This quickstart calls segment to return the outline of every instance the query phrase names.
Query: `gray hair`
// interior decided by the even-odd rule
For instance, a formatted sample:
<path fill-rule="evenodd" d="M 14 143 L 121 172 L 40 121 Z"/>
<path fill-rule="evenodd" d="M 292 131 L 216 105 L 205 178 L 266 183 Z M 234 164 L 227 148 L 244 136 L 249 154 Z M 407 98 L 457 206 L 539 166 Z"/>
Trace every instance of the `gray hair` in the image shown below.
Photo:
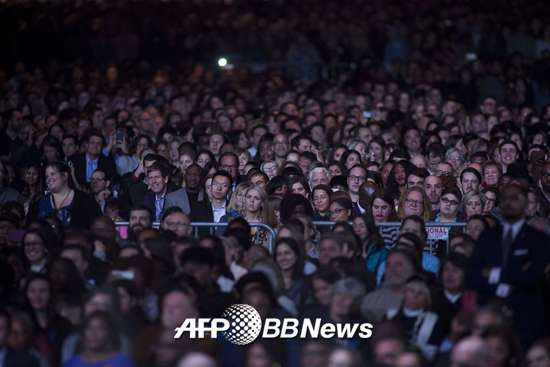
<path fill-rule="evenodd" d="M 344 293 L 351 294 L 355 301 L 362 297 L 366 294 L 366 290 L 364 285 L 355 278 L 351 277 L 347 277 L 339 280 L 332 285 L 331 289 L 332 295 L 339 293 Z"/>

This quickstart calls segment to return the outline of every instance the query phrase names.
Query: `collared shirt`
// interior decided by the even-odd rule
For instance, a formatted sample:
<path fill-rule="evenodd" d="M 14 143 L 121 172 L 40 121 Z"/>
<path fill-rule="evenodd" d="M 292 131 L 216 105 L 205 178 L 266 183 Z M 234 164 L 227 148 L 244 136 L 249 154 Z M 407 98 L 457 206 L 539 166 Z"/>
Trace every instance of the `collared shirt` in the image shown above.
<path fill-rule="evenodd" d="M 220 208 L 216 208 L 213 206 L 212 205 L 213 218 L 214 222 L 219 223 L 221 218 L 226 214 L 226 210 L 225 206 Z"/>
<path fill-rule="evenodd" d="M 165 192 L 160 195 L 155 195 L 155 221 L 160 221 L 164 208 L 165 199 L 166 195 L 166 192 Z"/>
<path fill-rule="evenodd" d="M 86 182 L 90 182 L 92 177 L 93 172 L 98 168 L 98 158 L 94 159 L 96 160 L 91 159 L 87 154 L 86 157 Z"/>
<path fill-rule="evenodd" d="M 512 231 L 512 235 L 514 240 L 516 239 L 518 234 L 522 227 L 525 222 L 524 218 L 512 224 L 508 223 L 505 221 L 502 222 L 503 231 L 502 232 L 502 237 L 504 241 L 504 239 L 511 227 Z"/>
<path fill-rule="evenodd" d="M 462 293 L 452 293 L 446 290 L 444 290 L 445 297 L 453 304 L 455 304 L 462 295 Z"/>

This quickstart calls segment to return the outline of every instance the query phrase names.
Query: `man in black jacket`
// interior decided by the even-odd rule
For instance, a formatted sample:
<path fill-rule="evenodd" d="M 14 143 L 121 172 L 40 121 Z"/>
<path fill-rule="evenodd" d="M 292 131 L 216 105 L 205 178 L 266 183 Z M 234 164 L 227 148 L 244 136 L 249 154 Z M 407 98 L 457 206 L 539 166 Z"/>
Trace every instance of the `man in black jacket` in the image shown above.
<path fill-rule="evenodd" d="M 467 287 L 478 292 L 478 301 L 482 304 L 496 298 L 507 304 L 513 312 L 515 329 L 525 346 L 544 334 L 544 315 L 543 296 L 541 288 L 545 270 L 550 260 L 550 240 L 546 235 L 527 224 L 525 214 L 527 206 L 527 190 L 522 186 L 513 183 L 504 187 L 501 191 L 501 208 L 503 216 L 503 220 L 500 226 L 485 230 L 481 235 L 475 247 L 466 276 Z"/>
<path fill-rule="evenodd" d="M 101 133 L 96 130 L 89 130 L 84 137 L 84 142 L 86 145 L 86 152 L 74 155 L 70 161 L 74 168 L 74 175 L 78 184 L 81 188 L 85 188 L 91 181 L 93 172 L 98 169 L 106 173 L 106 178 L 112 182 L 117 175 L 115 163 L 111 156 L 107 156 L 103 155 L 102 150 L 104 146 L 104 139 Z"/>

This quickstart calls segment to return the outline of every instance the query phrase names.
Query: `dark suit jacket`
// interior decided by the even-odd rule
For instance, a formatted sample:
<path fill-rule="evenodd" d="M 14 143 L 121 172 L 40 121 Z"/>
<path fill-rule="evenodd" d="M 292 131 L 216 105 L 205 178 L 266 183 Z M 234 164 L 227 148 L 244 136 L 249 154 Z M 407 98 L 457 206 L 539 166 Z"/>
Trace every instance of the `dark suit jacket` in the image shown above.
<path fill-rule="evenodd" d="M 191 211 L 189 199 L 187 192 L 184 187 L 177 190 L 172 192 L 171 192 L 166 195 L 165 208 L 169 208 L 175 206 L 181 208 L 183 212 L 189 215 Z"/>
<path fill-rule="evenodd" d="M 86 187 L 87 184 L 86 179 L 86 171 L 87 167 L 86 160 L 86 154 L 84 153 L 73 155 L 70 159 L 74 166 L 75 174 L 76 179 L 81 187 Z M 97 169 L 103 170 L 106 174 L 106 176 L 109 180 L 113 181 L 117 176 L 116 166 L 112 157 L 105 157 L 102 153 L 98 159 Z"/>
<path fill-rule="evenodd" d="M 14 366 L 21 367 L 39 367 L 40 363 L 38 359 L 31 355 L 30 353 L 21 351 L 16 351 L 8 347 L 5 357 L 4 361 L 3 366 L 8 367 Z"/>
<path fill-rule="evenodd" d="M 466 273 L 466 284 L 468 288 L 477 291 L 479 303 L 483 304 L 498 297 L 496 293 L 499 284 L 505 284 L 510 285 L 510 292 L 507 297 L 501 298 L 511 309 L 514 315 L 515 329 L 524 343 L 528 343 L 541 336 L 544 331 L 544 313 L 543 298 L 541 287 L 544 276 L 544 270 L 550 259 L 550 239 L 543 233 L 525 223 L 518 233 L 510 249 L 507 261 L 503 265 L 502 227 L 493 228 L 483 232 L 477 242 Z M 500 279 L 498 284 L 489 284 L 489 273 L 491 268 L 502 268 Z"/>

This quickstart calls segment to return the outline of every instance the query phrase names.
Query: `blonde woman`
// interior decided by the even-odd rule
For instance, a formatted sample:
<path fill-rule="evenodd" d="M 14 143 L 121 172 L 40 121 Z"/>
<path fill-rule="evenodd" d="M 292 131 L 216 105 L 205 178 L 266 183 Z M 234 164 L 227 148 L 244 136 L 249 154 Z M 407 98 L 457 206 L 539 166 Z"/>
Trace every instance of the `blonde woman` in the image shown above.
<path fill-rule="evenodd" d="M 241 216 L 244 212 L 245 199 L 246 191 L 252 186 L 248 182 L 244 182 L 237 185 L 232 195 L 227 209 L 230 216 L 234 217 Z"/>
<path fill-rule="evenodd" d="M 243 217 L 252 225 L 256 223 L 266 223 L 267 216 L 266 214 L 267 204 L 266 206 L 267 195 L 264 189 L 259 186 L 251 186 L 246 190 L 244 202 Z M 254 244 L 260 244 L 263 246 L 267 246 L 268 233 L 266 230 L 255 227 L 251 227 L 251 242 Z"/>

